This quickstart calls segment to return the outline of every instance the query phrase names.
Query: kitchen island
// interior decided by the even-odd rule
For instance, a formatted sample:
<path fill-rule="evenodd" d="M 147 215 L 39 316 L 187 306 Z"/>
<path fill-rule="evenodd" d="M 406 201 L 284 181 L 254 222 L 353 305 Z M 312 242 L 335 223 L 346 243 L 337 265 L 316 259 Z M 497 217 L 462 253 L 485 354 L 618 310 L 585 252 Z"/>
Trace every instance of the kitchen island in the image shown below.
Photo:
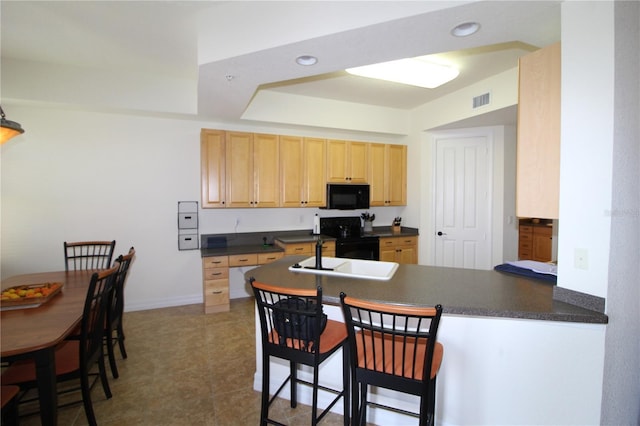
<path fill-rule="evenodd" d="M 601 389 L 606 315 L 553 299 L 553 284 L 495 271 L 484 271 L 414 265 L 401 265 L 391 280 L 383 281 L 306 274 L 289 271 L 288 267 L 309 256 L 291 256 L 245 273 L 245 278 L 254 277 L 261 281 L 282 286 L 304 288 L 322 287 L 326 312 L 331 319 L 344 320 L 338 304 L 341 290 L 353 297 L 393 303 L 427 305 L 442 304 L 444 312 L 438 338 L 445 348 L 445 355 L 438 381 L 436 409 L 436 423 L 445 425 L 544 424 L 598 424 Z M 416 400 L 379 389 L 374 396 L 379 402 L 409 409 L 415 409 Z M 374 424 L 414 424 L 410 418 L 380 410 L 373 410 L 369 418 Z M 321 372 L 321 379 L 331 383 L 339 380 L 341 358 L 338 354 Z M 256 322 L 257 361 L 254 388 L 259 390 L 262 370 L 258 326 Z M 287 365 L 272 359 L 273 384 L 277 383 L 276 376 L 286 377 Z"/>

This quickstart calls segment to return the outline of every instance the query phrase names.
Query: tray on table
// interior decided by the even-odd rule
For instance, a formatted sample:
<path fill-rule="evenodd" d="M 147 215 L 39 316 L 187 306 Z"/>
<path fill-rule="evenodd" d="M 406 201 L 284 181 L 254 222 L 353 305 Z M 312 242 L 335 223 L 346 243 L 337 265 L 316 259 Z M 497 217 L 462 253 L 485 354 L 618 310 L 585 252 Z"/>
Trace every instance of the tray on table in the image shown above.
<path fill-rule="evenodd" d="M 0 310 L 23 309 L 37 307 L 47 302 L 57 295 L 63 287 L 63 283 L 59 282 L 49 282 L 43 283 L 16 286 L 4 289 L 0 295 Z M 18 298 L 10 298 L 9 294 L 17 294 Z"/>

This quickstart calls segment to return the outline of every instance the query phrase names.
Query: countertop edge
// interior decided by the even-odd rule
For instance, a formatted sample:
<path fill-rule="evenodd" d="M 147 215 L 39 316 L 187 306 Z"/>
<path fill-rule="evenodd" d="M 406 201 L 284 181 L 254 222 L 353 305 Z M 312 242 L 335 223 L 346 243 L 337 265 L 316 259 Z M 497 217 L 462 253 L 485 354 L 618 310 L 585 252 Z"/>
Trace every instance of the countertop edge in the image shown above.
<path fill-rule="evenodd" d="M 401 265 L 394 277 L 388 283 L 408 293 L 389 293 L 382 288 L 386 282 L 367 280 L 354 280 L 344 285 L 345 278 L 309 274 L 287 273 L 288 266 L 304 256 L 290 256 L 245 273 L 245 280 L 253 277 L 266 282 L 274 281 L 285 287 L 294 287 L 307 288 L 320 285 L 324 287 L 323 301 L 331 305 L 340 305 L 339 294 L 344 287 L 349 294 L 370 300 L 394 304 L 419 305 L 435 300 L 442 304 L 444 314 L 479 318 L 514 319 L 582 324 L 608 324 L 608 316 L 604 313 L 566 302 L 553 299 L 553 284 L 529 278 L 512 276 L 494 271 L 475 270 L 416 265 Z M 487 291 L 502 291 L 506 299 L 496 300 L 487 296 Z M 443 276 L 452 277 L 444 281 Z M 429 287 L 421 287 L 428 283 Z"/>

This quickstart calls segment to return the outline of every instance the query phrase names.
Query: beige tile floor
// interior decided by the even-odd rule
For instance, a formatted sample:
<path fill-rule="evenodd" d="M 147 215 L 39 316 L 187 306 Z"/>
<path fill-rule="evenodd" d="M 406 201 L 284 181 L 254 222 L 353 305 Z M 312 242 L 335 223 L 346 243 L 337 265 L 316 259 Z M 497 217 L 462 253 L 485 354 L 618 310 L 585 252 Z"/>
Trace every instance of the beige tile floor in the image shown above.
<path fill-rule="evenodd" d="M 154 425 L 190 425 L 223 426 L 258 425 L 260 416 L 260 392 L 252 390 L 255 366 L 254 310 L 252 298 L 231 300 L 231 312 L 204 316 L 201 304 L 125 313 L 125 324 L 127 359 L 123 360 L 116 348 L 120 377 L 114 380 L 109 373 L 113 397 L 107 400 L 99 383 L 93 388 L 92 395 L 98 425 Z M 271 417 L 289 425 L 310 424 L 310 407 L 301 405 L 292 410 L 286 400 L 277 400 L 272 407 Z M 79 426 L 87 424 L 84 407 L 80 404 L 59 410 L 59 426 Z M 334 426 L 343 424 L 342 416 L 330 413 L 322 420 L 321 425 Z M 39 425 L 39 416 L 28 416 L 20 419 L 22 425 Z"/>

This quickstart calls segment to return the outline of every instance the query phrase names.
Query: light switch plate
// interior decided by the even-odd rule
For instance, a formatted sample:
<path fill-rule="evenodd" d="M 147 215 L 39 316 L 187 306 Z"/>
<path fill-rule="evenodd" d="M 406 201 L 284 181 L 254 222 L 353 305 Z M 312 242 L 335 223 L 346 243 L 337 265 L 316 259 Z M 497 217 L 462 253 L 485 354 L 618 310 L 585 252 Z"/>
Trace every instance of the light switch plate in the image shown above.
<path fill-rule="evenodd" d="M 580 269 L 587 270 L 589 265 L 588 262 L 588 250 L 583 248 L 576 248 L 574 252 L 574 267 L 578 269 Z"/>

